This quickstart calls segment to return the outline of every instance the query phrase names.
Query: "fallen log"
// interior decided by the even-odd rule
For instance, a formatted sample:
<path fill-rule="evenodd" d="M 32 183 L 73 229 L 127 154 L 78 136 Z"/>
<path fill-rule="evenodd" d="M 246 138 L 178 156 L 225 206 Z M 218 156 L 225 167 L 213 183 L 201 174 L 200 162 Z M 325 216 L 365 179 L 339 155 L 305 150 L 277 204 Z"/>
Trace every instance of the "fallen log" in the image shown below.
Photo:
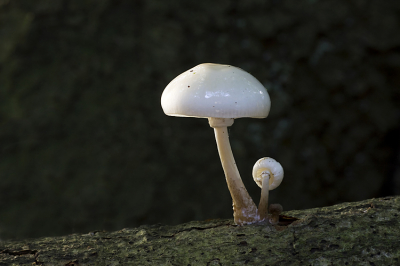
<path fill-rule="evenodd" d="M 358 202 L 344 203 L 328 207 L 283 212 L 278 225 L 260 224 L 255 225 L 237 226 L 230 220 L 220 220 L 196 221 L 174 226 L 160 225 L 146 225 L 130 229 L 124 229 L 114 232 L 95 231 L 87 234 L 76 234 L 59 237 L 47 237 L 29 240 L 0 242 L 0 265 L 247 265 L 399 265 L 400 253 L 400 196 L 365 200 Z"/>

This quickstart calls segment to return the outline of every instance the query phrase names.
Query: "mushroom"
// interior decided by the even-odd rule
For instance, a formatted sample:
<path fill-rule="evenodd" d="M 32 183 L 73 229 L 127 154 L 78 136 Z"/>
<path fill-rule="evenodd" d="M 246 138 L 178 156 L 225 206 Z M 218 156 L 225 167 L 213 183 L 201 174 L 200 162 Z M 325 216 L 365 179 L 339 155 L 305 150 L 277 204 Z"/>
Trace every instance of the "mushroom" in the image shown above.
<path fill-rule="evenodd" d="M 261 221 L 265 220 L 268 216 L 268 204 L 269 190 L 272 190 L 279 186 L 283 180 L 284 172 L 281 164 L 272 158 L 265 157 L 258 160 L 255 164 L 253 168 L 253 173 L 252 171 L 253 178 L 257 185 L 262 188 L 259 206 L 258 209 L 258 213 Z"/>
<path fill-rule="evenodd" d="M 270 224 L 275 225 L 279 223 L 279 216 L 282 212 L 283 211 L 283 207 L 279 204 L 270 204 L 269 209 L 270 214 L 269 216 L 269 220 Z"/>
<path fill-rule="evenodd" d="M 237 67 L 226 65 L 206 63 L 207 64 L 201 64 L 179 75 L 166 86 L 161 98 L 161 104 L 165 114 L 172 116 L 197 117 L 208 118 L 210 126 L 214 129 L 217 146 L 222 165 L 226 178 L 227 185 L 233 200 L 234 220 L 236 224 L 241 225 L 258 222 L 257 208 L 252 199 L 249 195 L 242 181 L 233 156 L 229 140 L 227 127 L 231 126 L 236 118 L 245 117 L 264 118 L 268 115 L 270 108 L 270 99 L 266 90 L 258 80 L 248 73 Z"/>

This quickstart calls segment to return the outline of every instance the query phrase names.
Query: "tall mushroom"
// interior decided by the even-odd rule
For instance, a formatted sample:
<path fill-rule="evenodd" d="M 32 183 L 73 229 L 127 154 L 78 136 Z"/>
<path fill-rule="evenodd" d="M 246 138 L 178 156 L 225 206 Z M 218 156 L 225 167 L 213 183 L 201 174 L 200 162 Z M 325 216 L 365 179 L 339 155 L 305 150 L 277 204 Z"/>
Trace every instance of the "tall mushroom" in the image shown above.
<path fill-rule="evenodd" d="M 214 129 L 217 146 L 228 187 L 232 197 L 235 223 L 239 225 L 250 224 L 258 221 L 259 217 L 257 212 L 257 208 L 252 199 L 249 195 L 242 181 L 234 159 L 230 145 L 227 128 L 233 124 L 234 119 L 243 117 L 264 118 L 268 115 L 270 108 L 270 99 L 266 90 L 258 80 L 248 73 L 239 68 L 228 65 L 205 63 L 207 64 L 201 64 L 179 75 L 168 84 L 163 93 L 161 99 L 161 104 L 165 114 L 172 116 L 195 117 L 208 118 L 210 126 Z"/>

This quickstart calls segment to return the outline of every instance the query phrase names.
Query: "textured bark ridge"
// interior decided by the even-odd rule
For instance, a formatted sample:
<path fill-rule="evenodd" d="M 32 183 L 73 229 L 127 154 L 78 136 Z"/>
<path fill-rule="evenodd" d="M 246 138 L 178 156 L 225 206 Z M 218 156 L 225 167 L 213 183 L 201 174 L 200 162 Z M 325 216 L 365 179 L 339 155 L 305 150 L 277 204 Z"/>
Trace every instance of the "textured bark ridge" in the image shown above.
<path fill-rule="evenodd" d="M 81 235 L 77 234 L 61 237 L 49 237 L 31 240 L 0 242 L 0 265 L 149 265 L 321 265 L 399 265 L 400 253 L 400 232 L 399 228 L 400 196 L 366 200 L 359 202 L 345 203 L 328 207 L 286 212 L 277 226 L 263 224 L 242 226 L 235 226 L 232 220 L 215 220 L 199 222 L 192 222 L 176 226 L 153 225 L 113 232 L 96 231 Z"/>

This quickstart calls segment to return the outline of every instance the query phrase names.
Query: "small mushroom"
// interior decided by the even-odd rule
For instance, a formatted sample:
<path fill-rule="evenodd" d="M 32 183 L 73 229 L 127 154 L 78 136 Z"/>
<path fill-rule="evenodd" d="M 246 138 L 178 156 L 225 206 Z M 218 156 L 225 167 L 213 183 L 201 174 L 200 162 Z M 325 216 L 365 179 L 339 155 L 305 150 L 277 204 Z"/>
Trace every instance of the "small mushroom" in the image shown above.
<path fill-rule="evenodd" d="M 233 200 L 234 220 L 236 224 L 241 225 L 253 223 L 258 221 L 257 209 L 252 199 L 249 195 L 242 181 L 234 159 L 230 145 L 227 127 L 231 126 L 236 118 L 245 117 L 264 118 L 268 115 L 270 108 L 270 99 L 266 90 L 258 80 L 248 73 L 239 68 L 227 65 L 205 63 L 197 66 L 181 74 L 169 83 L 162 94 L 161 100 L 161 104 L 165 114 L 172 116 L 179 116 L 208 118 L 210 126 L 214 129 L 215 136 L 222 165 L 226 178 L 227 184 Z"/>
<path fill-rule="evenodd" d="M 257 185 L 262 188 L 260 201 L 258 209 L 258 213 L 261 221 L 265 220 L 268 216 L 268 203 L 269 191 L 274 189 L 280 185 L 283 179 L 284 173 L 283 169 L 280 163 L 273 159 L 274 158 L 265 157 L 258 160 L 255 164 L 253 168 L 253 178 Z"/>
<path fill-rule="evenodd" d="M 269 222 L 273 225 L 275 225 L 279 223 L 279 215 L 282 213 L 283 209 L 282 205 L 278 204 L 270 204 L 269 209 L 270 214 L 269 217 Z"/>

